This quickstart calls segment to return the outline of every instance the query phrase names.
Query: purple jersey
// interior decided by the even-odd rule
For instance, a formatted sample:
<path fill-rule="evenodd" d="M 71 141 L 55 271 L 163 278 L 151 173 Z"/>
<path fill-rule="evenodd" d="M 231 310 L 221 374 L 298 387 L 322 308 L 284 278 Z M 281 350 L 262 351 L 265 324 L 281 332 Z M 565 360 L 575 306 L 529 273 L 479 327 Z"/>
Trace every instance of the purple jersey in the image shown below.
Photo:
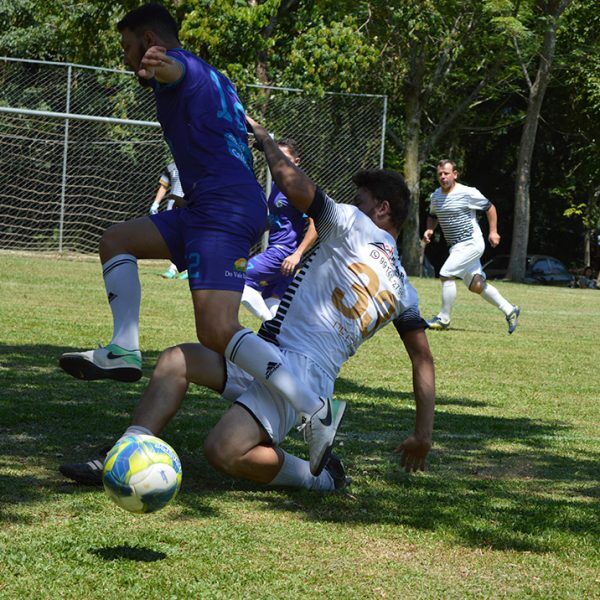
<path fill-rule="evenodd" d="M 303 238 L 306 225 L 306 216 L 289 203 L 287 198 L 279 191 L 274 183 L 268 200 L 269 218 L 269 237 L 268 246 L 288 250 L 290 254 L 294 252 Z"/>
<path fill-rule="evenodd" d="M 190 52 L 179 48 L 170 50 L 166 53 L 184 66 L 183 76 L 178 82 L 162 85 L 152 79 L 157 107 L 157 117 L 176 162 L 188 206 L 203 202 L 203 198 L 214 193 L 221 198 L 233 196 L 239 198 L 239 190 L 244 188 L 246 201 L 264 201 L 252 168 L 252 155 L 247 143 L 247 131 L 244 110 L 233 85 L 224 75 Z M 249 199 L 247 195 L 254 186 L 256 190 Z"/>

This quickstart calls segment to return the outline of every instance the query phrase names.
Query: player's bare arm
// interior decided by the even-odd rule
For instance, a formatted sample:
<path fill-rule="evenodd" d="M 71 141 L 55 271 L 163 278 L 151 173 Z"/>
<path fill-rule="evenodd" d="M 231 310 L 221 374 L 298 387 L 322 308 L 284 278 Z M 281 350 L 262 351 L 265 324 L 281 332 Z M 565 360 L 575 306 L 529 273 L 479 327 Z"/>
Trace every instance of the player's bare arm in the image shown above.
<path fill-rule="evenodd" d="M 141 61 L 137 75 L 145 79 L 151 79 L 154 77 L 159 83 L 164 84 L 173 83 L 179 80 L 183 73 L 183 65 L 179 62 L 166 54 L 167 50 L 161 46 L 151 46 L 145 53 Z"/>
<path fill-rule="evenodd" d="M 307 212 L 313 201 L 316 191 L 316 186 L 310 178 L 287 158 L 278 145 L 271 137 L 265 128 L 246 115 L 247 121 L 253 131 L 258 148 L 263 151 L 273 178 L 279 189 L 300 212 Z"/>
<path fill-rule="evenodd" d="M 497 231 L 497 211 L 494 205 L 492 203 L 489 208 L 486 212 L 489 228 L 489 232 L 488 239 L 491 246 L 494 247 L 498 246 L 500 242 L 500 236 Z"/>
<path fill-rule="evenodd" d="M 305 252 L 311 247 L 318 237 L 313 218 L 309 218 L 305 234 L 302 241 L 294 253 L 284 259 L 281 266 L 281 272 L 285 275 L 291 275 L 295 270 Z"/>
<path fill-rule="evenodd" d="M 423 235 L 423 241 L 425 244 L 429 244 L 436 228 L 438 223 L 438 219 L 429 215 L 427 219 L 426 229 Z"/>
<path fill-rule="evenodd" d="M 434 365 L 427 338 L 424 329 L 418 329 L 401 334 L 402 340 L 412 362 L 413 389 L 415 397 L 416 413 L 415 432 L 409 436 L 396 448 L 395 452 L 400 454 L 400 460 L 401 464 L 407 472 L 426 469 L 426 458 L 432 445 L 432 441 L 435 401 L 435 374 Z"/>

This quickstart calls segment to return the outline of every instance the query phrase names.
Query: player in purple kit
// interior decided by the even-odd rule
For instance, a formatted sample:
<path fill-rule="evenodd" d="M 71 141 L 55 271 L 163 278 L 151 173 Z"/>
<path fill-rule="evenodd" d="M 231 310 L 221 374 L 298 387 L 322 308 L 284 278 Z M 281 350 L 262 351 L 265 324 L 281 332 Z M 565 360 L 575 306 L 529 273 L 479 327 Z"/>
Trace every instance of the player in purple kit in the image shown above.
<path fill-rule="evenodd" d="M 147 4 L 126 15 L 118 24 L 126 64 L 135 71 L 141 86 L 152 88 L 156 100 L 157 116 L 178 168 L 187 207 L 113 225 L 103 233 L 100 243 L 100 255 L 108 298 L 113 317 L 113 337 L 108 346 L 91 351 L 66 353 L 61 357 L 60 366 L 71 375 L 85 380 L 108 378 L 133 382 L 141 377 L 141 354 L 139 350 L 139 315 L 141 296 L 137 260 L 150 258 L 171 259 L 181 271 L 188 270 L 198 337 L 208 347 L 222 354 L 233 334 L 240 329 L 238 313 L 249 250 L 263 232 L 267 216 L 265 196 L 254 175 L 244 110 L 233 85 L 224 75 L 196 56 L 180 48 L 176 23 L 167 10 L 159 4 Z"/>
<path fill-rule="evenodd" d="M 269 241 L 265 251 L 251 258 L 248 263 L 246 274 L 246 284 L 242 297 L 242 304 L 262 321 L 268 320 L 275 316 L 281 299 L 293 277 L 297 267 L 306 251 L 310 248 L 318 237 L 312 220 L 295 208 L 279 190 L 274 183 L 268 199 L 269 219 Z M 278 146 L 293 164 L 300 165 L 300 158 L 297 143 L 291 138 L 277 140 Z"/>

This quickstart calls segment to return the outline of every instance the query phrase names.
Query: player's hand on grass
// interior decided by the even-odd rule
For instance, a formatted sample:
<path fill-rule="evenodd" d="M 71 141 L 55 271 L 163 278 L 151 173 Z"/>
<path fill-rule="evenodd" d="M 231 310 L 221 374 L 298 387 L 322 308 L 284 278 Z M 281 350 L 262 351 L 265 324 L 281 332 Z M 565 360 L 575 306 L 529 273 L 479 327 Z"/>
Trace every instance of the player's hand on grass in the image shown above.
<path fill-rule="evenodd" d="M 400 455 L 400 463 L 406 472 L 415 472 L 419 470 L 424 471 L 426 468 L 426 458 L 431 448 L 431 440 L 420 437 L 415 434 L 412 434 L 407 438 L 396 448 L 394 452 Z"/>
<path fill-rule="evenodd" d="M 488 238 L 490 245 L 494 248 L 498 246 L 500 242 L 500 235 L 496 232 L 490 232 Z"/>
<path fill-rule="evenodd" d="M 282 274 L 288 276 L 294 273 L 301 259 L 301 255 L 297 255 L 295 252 L 284 259 L 281 265 L 280 269 Z"/>

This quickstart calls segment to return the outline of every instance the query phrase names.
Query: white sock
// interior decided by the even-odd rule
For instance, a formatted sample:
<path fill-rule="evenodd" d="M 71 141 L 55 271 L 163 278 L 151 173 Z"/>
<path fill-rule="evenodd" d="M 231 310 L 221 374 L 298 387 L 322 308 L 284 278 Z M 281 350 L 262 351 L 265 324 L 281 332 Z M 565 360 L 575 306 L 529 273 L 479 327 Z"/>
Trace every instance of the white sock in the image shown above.
<path fill-rule="evenodd" d="M 225 357 L 253 376 L 276 393 L 282 395 L 294 408 L 300 414 L 313 415 L 324 404 L 317 395 L 307 390 L 305 385 L 293 375 L 281 361 L 281 357 L 274 346 L 258 337 L 249 329 L 244 329 L 239 331 L 232 337 L 225 350 Z"/>
<path fill-rule="evenodd" d="M 274 318 L 276 316 L 281 300 L 280 298 L 271 297 L 265 300 L 265 304 L 266 304 L 271 313 L 271 318 Z"/>
<path fill-rule="evenodd" d="M 271 486 L 282 486 L 302 488 L 306 489 L 324 491 L 334 490 L 335 486 L 331 475 L 324 469 L 320 475 L 315 477 L 310 471 L 309 462 L 283 451 L 284 457 L 283 465 L 278 473 L 275 477 L 269 484 Z"/>
<path fill-rule="evenodd" d="M 457 293 L 456 284 L 454 280 L 446 280 L 442 282 L 442 305 L 438 317 L 444 322 L 449 322 L 453 305 L 456 299 Z"/>
<path fill-rule="evenodd" d="M 172 262 L 167 270 L 173 273 L 177 273 L 178 270 L 175 264 L 173 263 Z"/>
<path fill-rule="evenodd" d="M 245 285 L 243 292 L 241 302 L 249 311 L 263 322 L 272 318 L 272 314 L 259 291 L 247 285 Z"/>
<path fill-rule="evenodd" d="M 121 437 L 125 437 L 131 435 L 143 435 L 154 436 L 153 432 L 147 428 L 140 426 L 133 425 L 128 427 Z"/>
<path fill-rule="evenodd" d="M 495 287 L 487 283 L 486 283 L 485 287 L 481 294 L 484 299 L 498 308 L 506 315 L 510 314 L 514 308 L 512 304 L 505 299 Z"/>
<path fill-rule="evenodd" d="M 118 345 L 127 350 L 137 350 L 139 346 L 139 316 L 141 300 L 141 287 L 138 273 L 137 260 L 135 256 L 128 254 L 118 254 L 103 264 L 103 275 L 109 303 L 113 317 L 113 336 L 111 342 Z"/>

